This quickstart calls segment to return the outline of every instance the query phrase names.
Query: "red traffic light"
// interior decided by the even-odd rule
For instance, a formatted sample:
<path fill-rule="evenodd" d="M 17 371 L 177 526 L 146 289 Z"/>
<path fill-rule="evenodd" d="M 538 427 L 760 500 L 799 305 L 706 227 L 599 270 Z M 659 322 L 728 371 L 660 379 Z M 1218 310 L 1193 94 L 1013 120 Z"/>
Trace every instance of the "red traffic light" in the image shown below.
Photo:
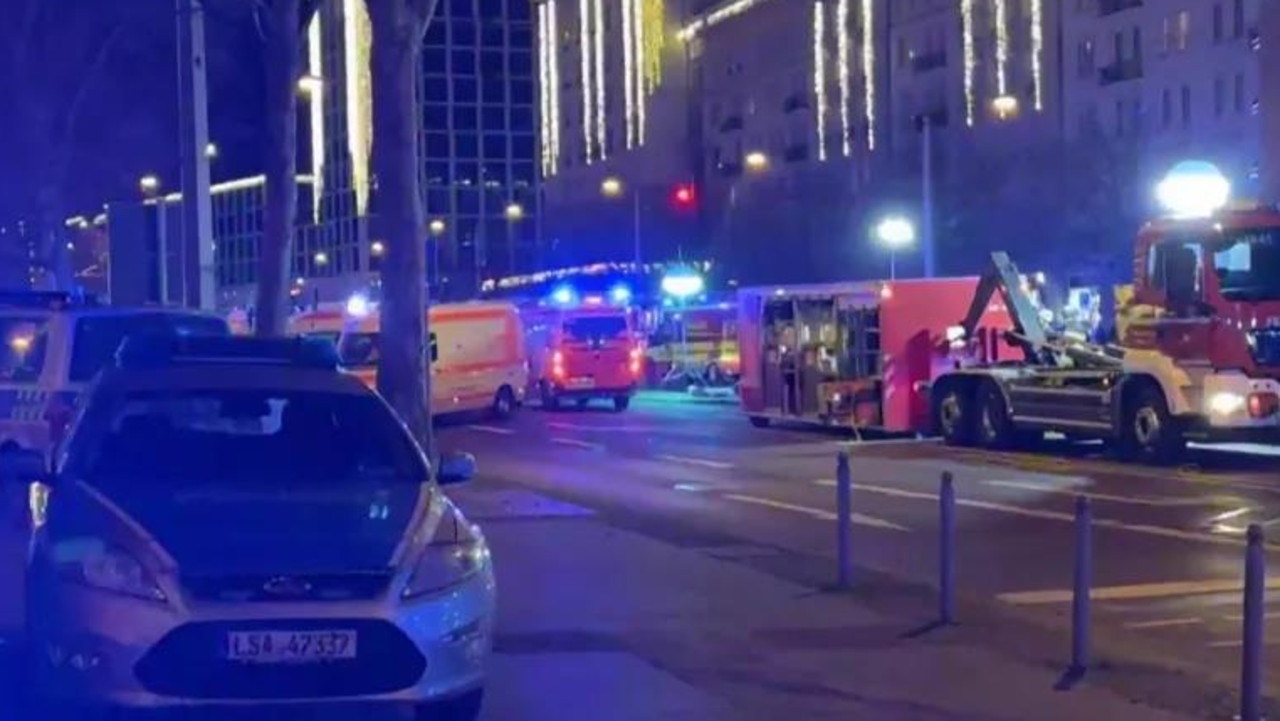
<path fill-rule="evenodd" d="M 673 194 L 673 199 L 676 205 L 686 208 L 691 207 L 695 204 L 697 198 L 694 186 L 691 184 L 681 184 L 676 187 Z"/>

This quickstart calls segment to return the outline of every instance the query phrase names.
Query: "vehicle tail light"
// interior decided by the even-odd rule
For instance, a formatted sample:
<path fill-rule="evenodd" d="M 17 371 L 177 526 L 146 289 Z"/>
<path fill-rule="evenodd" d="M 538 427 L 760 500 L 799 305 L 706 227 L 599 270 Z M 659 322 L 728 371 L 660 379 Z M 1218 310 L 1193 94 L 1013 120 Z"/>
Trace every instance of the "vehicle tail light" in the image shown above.
<path fill-rule="evenodd" d="M 554 352 L 552 359 L 552 372 L 555 378 L 562 378 L 565 376 L 564 361 L 564 354 L 558 350 Z"/>
<path fill-rule="evenodd" d="M 1280 412 L 1280 397 L 1273 393 L 1265 392 L 1250 394 L 1248 398 L 1248 405 L 1249 415 L 1254 418 L 1266 418 Z"/>

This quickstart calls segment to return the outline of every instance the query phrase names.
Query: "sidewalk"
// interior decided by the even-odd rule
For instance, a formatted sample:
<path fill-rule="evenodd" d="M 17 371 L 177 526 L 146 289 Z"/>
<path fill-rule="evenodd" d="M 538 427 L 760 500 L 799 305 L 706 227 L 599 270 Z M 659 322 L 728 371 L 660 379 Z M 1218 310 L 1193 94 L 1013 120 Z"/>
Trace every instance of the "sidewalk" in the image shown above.
<path fill-rule="evenodd" d="M 524 492 L 476 486 L 453 495 L 490 538 L 499 577 L 500 605 L 499 628 L 485 721 L 653 721 L 730 721 L 872 719 L 880 721 L 1124 719 L 1128 721 L 1172 721 L 1191 718 L 1144 707 L 1110 690 L 1085 683 L 1066 693 L 1053 690 L 1062 669 L 1011 660 L 981 645 L 982 633 L 944 629 L 920 638 L 902 639 L 903 632 L 921 624 L 922 618 L 885 616 L 851 597 L 818 593 L 749 568 L 733 557 L 768 551 L 754 547 L 708 549 L 673 545 L 605 525 L 589 511 Z"/>

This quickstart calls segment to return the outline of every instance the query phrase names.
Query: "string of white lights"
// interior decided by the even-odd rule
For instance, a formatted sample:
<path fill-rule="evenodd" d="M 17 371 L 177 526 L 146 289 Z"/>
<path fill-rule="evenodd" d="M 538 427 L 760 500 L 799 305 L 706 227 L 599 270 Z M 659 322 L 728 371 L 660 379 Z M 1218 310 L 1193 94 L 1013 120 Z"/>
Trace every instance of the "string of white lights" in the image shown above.
<path fill-rule="evenodd" d="M 966 125 L 973 126 L 975 119 L 975 90 L 974 85 L 976 65 L 976 56 L 974 32 L 974 0 L 961 0 L 962 31 L 963 75 Z"/>
<path fill-rule="evenodd" d="M 868 150 L 874 150 L 876 141 L 877 94 L 876 81 L 876 56 L 874 0 L 862 0 L 861 12 L 862 18 L 862 56 L 864 92 L 864 111 L 867 128 L 866 142 Z"/>
<path fill-rule="evenodd" d="M 324 188 L 325 138 L 325 128 L 323 62 L 323 39 L 320 12 L 317 11 L 308 26 L 308 72 L 311 78 L 321 78 L 320 82 L 309 83 L 310 138 L 311 152 L 311 169 L 314 185 L 312 194 L 313 218 L 316 223 L 321 222 L 321 202 Z"/>
<path fill-rule="evenodd" d="M 630 3 L 632 10 L 634 35 L 633 33 L 635 77 L 634 83 L 637 100 L 636 115 L 636 139 L 637 145 L 643 145 L 645 141 L 645 128 L 647 117 L 648 90 L 646 80 L 647 55 L 645 50 L 647 23 L 644 0 L 624 0 Z"/>
<path fill-rule="evenodd" d="M 372 142 L 372 86 L 370 74 L 370 63 L 372 43 L 371 28 L 364 0 L 345 0 L 343 7 L 345 54 L 344 58 L 346 97 L 348 149 L 352 166 L 352 180 L 357 212 L 363 216 L 367 208 L 370 190 L 370 154 Z"/>
<path fill-rule="evenodd" d="M 827 112 L 825 54 L 824 47 L 825 25 L 824 6 L 822 0 L 815 0 L 813 8 L 813 82 L 815 101 L 815 117 L 817 136 L 818 157 L 820 161 L 826 161 L 826 110 Z"/>
<path fill-rule="evenodd" d="M 850 157 L 852 150 L 850 132 L 850 101 L 851 91 L 850 62 L 849 11 L 849 0 L 838 0 L 836 13 L 839 93 L 840 95 L 841 143 L 843 157 Z"/>
<path fill-rule="evenodd" d="M 623 39 L 624 85 L 625 143 L 627 149 L 634 147 L 636 139 L 634 121 L 636 104 L 635 99 L 634 50 L 634 26 L 637 22 L 633 19 L 634 6 L 631 0 L 621 0 Z"/>
<path fill-rule="evenodd" d="M 539 89 L 539 111 L 540 115 L 539 130 L 541 165 L 543 177 L 550 177 L 553 173 L 551 162 L 550 97 L 551 90 L 549 86 L 550 78 L 548 43 L 548 5 L 540 2 L 537 6 Z"/>
<path fill-rule="evenodd" d="M 998 96 L 1003 97 L 1007 95 L 1007 81 L 1009 53 L 1008 17 L 1007 0 L 994 0 L 994 21 L 996 37 L 996 54 L 997 88 Z"/>
<path fill-rule="evenodd" d="M 561 154 L 561 120 L 560 111 L 561 107 L 560 88 L 559 53 L 557 7 L 557 0 L 548 0 L 548 36 L 549 84 L 551 91 L 549 103 L 551 119 L 550 125 L 551 159 L 553 173 L 558 171 Z"/>
<path fill-rule="evenodd" d="M 601 160 L 606 159 L 608 154 L 607 141 L 607 116 L 604 44 L 604 25 L 603 0 L 593 0 L 593 30 L 596 89 L 596 131 L 597 149 Z"/>
<path fill-rule="evenodd" d="M 678 32 L 679 39 L 683 41 L 691 40 L 706 29 L 747 11 L 768 0 L 736 0 L 720 7 L 687 25 Z"/>
<path fill-rule="evenodd" d="M 1034 92 L 1034 108 L 1038 112 L 1043 111 L 1044 99 L 1043 56 L 1044 48 L 1043 5 L 1042 0 L 1030 0 L 1031 44 L 1031 62 Z"/>
<path fill-rule="evenodd" d="M 594 137 L 593 130 L 595 113 L 594 108 L 594 94 L 592 82 L 592 72 L 594 65 L 592 58 L 592 47 L 590 32 L 590 0 L 579 0 L 579 36 L 581 67 L 581 80 L 583 113 L 582 126 L 584 141 L 584 155 L 588 164 L 595 158 L 593 143 Z"/>

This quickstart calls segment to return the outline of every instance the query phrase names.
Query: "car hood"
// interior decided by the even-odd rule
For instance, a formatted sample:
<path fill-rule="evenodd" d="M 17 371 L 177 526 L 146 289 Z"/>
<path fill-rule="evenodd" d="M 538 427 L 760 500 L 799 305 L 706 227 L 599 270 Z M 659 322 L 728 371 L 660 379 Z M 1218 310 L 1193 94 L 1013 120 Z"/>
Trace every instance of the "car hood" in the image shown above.
<path fill-rule="evenodd" d="M 432 494 L 430 484 L 368 483 L 339 488 L 295 485 L 268 490 L 192 487 L 172 492 L 152 485 L 123 489 L 82 486 L 91 503 L 116 516 L 133 531 L 129 535 L 149 537 L 173 559 L 183 574 L 301 574 L 394 568 L 408 530 L 421 522 Z"/>

